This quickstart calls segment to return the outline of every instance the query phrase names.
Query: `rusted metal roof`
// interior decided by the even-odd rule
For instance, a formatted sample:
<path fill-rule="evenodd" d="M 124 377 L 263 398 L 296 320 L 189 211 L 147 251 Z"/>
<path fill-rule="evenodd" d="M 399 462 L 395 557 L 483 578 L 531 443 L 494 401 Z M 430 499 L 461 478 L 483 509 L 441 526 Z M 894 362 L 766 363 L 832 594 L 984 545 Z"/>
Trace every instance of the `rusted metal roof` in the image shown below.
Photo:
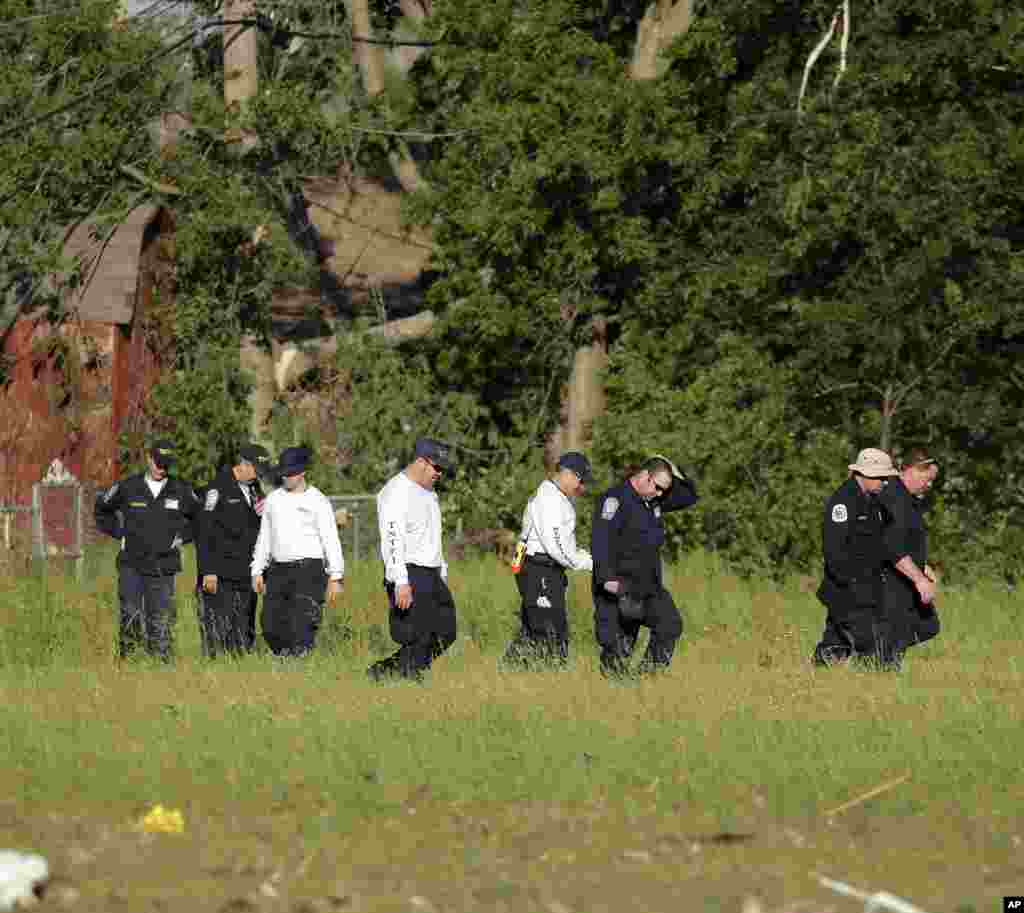
<path fill-rule="evenodd" d="M 76 310 L 81 319 L 114 324 L 131 324 L 140 275 L 140 262 L 144 233 L 159 211 L 159 206 L 145 205 L 135 208 L 109 238 L 95 237 L 93 224 L 83 223 L 73 232 L 64 248 L 64 255 L 81 263 L 82 283 L 70 292 L 66 302 L 68 307 Z"/>

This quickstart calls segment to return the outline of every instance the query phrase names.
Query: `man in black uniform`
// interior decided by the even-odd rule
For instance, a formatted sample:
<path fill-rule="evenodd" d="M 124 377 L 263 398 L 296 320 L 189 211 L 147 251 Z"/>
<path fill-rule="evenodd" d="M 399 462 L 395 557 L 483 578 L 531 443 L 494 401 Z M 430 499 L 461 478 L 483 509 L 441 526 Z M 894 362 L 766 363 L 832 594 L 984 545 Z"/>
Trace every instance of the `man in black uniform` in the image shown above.
<path fill-rule="evenodd" d="M 141 644 L 148 653 L 167 661 L 173 660 L 175 611 L 174 594 L 175 575 L 181 570 L 180 546 L 193 540 L 193 526 L 199 505 L 193 489 L 189 484 L 168 474 L 175 460 L 175 450 L 172 441 L 158 440 L 147 454 L 147 471 L 117 482 L 97 499 L 94 512 L 97 529 L 123 542 L 118 556 L 120 617 L 119 632 L 119 656 L 127 659 Z"/>
<path fill-rule="evenodd" d="M 225 651 L 236 655 L 253 650 L 254 645 L 257 596 L 252 587 L 251 564 L 258 535 L 263 504 L 263 495 L 257 476 L 266 474 L 271 467 L 268 451 L 259 445 L 248 444 L 240 448 L 232 465 L 223 468 L 206 489 L 203 498 L 203 510 L 199 513 L 196 543 L 200 588 L 200 626 L 205 654 L 212 658 Z"/>
<path fill-rule="evenodd" d="M 923 500 L 938 474 L 938 466 L 924 447 L 912 447 L 902 461 L 899 476 L 893 479 L 880 496 L 888 514 L 884 535 L 889 565 L 886 576 L 885 597 L 887 612 L 897 630 L 901 651 L 935 637 L 941 626 L 934 606 L 935 576 L 927 562 L 928 550 Z"/>
<path fill-rule="evenodd" d="M 601 648 L 601 667 L 604 674 L 620 675 L 628 671 L 628 665 L 641 625 L 650 627 L 650 642 L 639 672 L 651 672 L 669 665 L 683 626 L 681 616 L 671 596 L 664 586 L 660 550 L 665 538 L 662 514 L 689 507 L 698 501 L 695 485 L 668 459 L 657 454 L 645 462 L 638 472 L 622 483 L 606 491 L 597 503 L 592 523 L 592 547 L 593 563 L 592 594 L 594 599 L 596 636 Z"/>
<path fill-rule="evenodd" d="M 879 495 L 888 480 L 897 474 L 889 455 L 882 450 L 868 448 L 861 451 L 855 463 L 849 465 L 850 476 L 826 502 L 823 521 L 824 577 L 816 595 L 827 609 L 826 626 L 813 658 L 816 665 L 827 665 L 855 657 L 873 658 L 883 665 L 894 665 L 898 658 L 897 632 L 886 612 L 884 597 L 885 583 L 883 529 L 886 516 Z"/>

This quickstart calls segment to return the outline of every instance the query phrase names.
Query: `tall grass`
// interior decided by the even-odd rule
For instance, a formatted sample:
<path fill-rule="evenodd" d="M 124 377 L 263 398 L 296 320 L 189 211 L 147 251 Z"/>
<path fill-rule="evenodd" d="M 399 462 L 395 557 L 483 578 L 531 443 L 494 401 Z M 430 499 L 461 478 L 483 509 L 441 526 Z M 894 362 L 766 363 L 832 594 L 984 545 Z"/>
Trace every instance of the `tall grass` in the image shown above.
<path fill-rule="evenodd" d="M 918 651 L 899 674 L 812 669 L 806 661 L 821 627 L 821 610 L 806 585 L 775 586 L 733 578 L 708 555 L 694 555 L 671 570 L 671 585 L 687 617 L 687 632 L 668 675 L 632 684 L 607 683 L 597 672 L 585 577 L 572 584 L 573 663 L 567 672 L 506 673 L 496 660 L 516 625 L 514 580 L 496 561 L 482 559 L 453 567 L 451 584 L 460 608 L 460 639 L 423 685 L 373 686 L 365 680 L 364 666 L 390 648 L 378 566 L 368 563 L 351 568 L 346 598 L 329 614 L 317 654 L 305 661 L 281 661 L 264 654 L 207 662 L 200 655 L 190 571 L 179 577 L 178 663 L 115 665 L 115 578 L 98 556 L 82 585 L 53 570 L 0 582 L 0 748 L 6 780 L 26 802 L 138 803 L 160 800 L 222 807 L 235 803 L 327 805 L 343 819 L 394 807 L 414 787 L 428 785 L 434 796 L 455 800 L 554 798 L 569 800 L 640 790 L 728 817 L 738 795 L 767 790 L 780 812 L 806 814 L 902 771 L 913 772 L 912 785 L 898 793 L 910 805 L 937 794 L 1008 810 L 1021 796 L 1019 756 L 1023 747 L 1019 600 L 996 587 L 947 594 L 942 601 L 943 635 Z"/>

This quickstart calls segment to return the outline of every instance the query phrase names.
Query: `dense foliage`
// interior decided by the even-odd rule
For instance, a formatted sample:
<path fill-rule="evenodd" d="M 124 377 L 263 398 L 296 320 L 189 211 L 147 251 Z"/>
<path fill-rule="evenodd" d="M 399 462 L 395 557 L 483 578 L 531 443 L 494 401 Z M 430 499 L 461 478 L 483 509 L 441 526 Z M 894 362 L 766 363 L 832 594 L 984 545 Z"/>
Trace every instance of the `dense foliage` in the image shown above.
<path fill-rule="evenodd" d="M 1024 387 L 1018 358 L 1024 341 L 1022 188 L 1016 180 L 1024 154 L 1024 14 L 1016 4 L 973 0 L 938 5 L 920 0 L 854 7 L 847 69 L 836 85 L 838 39 L 816 64 L 800 116 L 795 105 L 807 55 L 827 29 L 834 4 L 727 0 L 704 6 L 670 51 L 668 71 L 656 82 L 630 83 L 625 74 L 629 46 L 607 41 L 609 8 L 568 2 L 478 4 L 455 0 L 441 6 L 438 28 L 448 41 L 421 76 L 425 115 L 468 133 L 448 143 L 431 173 L 435 193 L 422 202 L 438 226 L 443 278 L 434 288 L 435 302 L 448 305 L 448 341 L 437 369 L 455 385 L 471 380 L 515 429 L 518 417 L 556 405 L 547 396 L 550 372 L 568 373 L 567 353 L 582 337 L 591 314 L 605 315 L 614 327 L 607 413 L 596 426 L 593 449 L 606 472 L 659 447 L 677 454 L 701 478 L 706 496 L 699 510 L 679 521 L 682 541 L 717 548 L 744 566 L 804 565 L 815 552 L 819 504 L 858 447 L 881 442 L 897 451 L 913 440 L 926 440 L 942 461 L 944 482 L 933 518 L 937 553 L 952 565 L 969 554 L 991 568 L 1018 566 L 1024 473 L 1019 446 Z"/>
<path fill-rule="evenodd" d="M 563 383 L 595 317 L 609 325 L 608 401 L 591 446 L 603 483 L 652 450 L 672 452 L 700 480 L 701 506 L 672 522 L 675 545 L 709 547 L 745 569 L 807 567 L 817 554 L 820 505 L 859 447 L 881 443 L 897 451 L 924 440 L 943 464 L 932 516 L 935 552 L 951 570 L 1017 572 L 1023 559 L 1024 457 L 1017 443 L 1024 418 L 1024 216 L 1024 10 L 1012 0 L 852 2 L 846 69 L 840 73 L 839 35 L 816 62 L 797 112 L 805 63 L 835 14 L 833 0 L 722 0 L 696 4 L 691 26 L 664 52 L 657 80 L 635 81 L 629 66 L 645 4 L 628 0 L 436 0 L 424 30 L 438 42 L 381 100 L 364 98 L 345 42 L 295 41 L 272 31 L 261 38 L 261 95 L 241 113 L 224 111 L 216 54 L 199 48 L 185 94 L 192 123 L 171 156 L 157 157 L 139 127 L 182 89 L 179 69 L 136 65 L 167 44 L 141 27 L 110 31 L 103 15 L 37 20 L 0 33 L 8 65 L 0 79 L 0 130 L 60 105 L 117 64 L 119 93 L 96 91 L 89 103 L 6 137 L 0 153 L 5 278 L 39 274 L 69 221 L 100 212 L 116 218 L 139 192 L 170 184 L 177 222 L 176 368 L 154 397 L 156 423 L 187 438 L 188 470 L 208 472 L 217 441 L 237 438 L 246 423 L 236 346 L 244 333 L 266 338 L 269 300 L 274 288 L 314 282 L 317 265 L 295 197 L 300 177 L 339 165 L 380 171 L 400 137 L 357 133 L 365 114 L 406 131 L 428 185 L 410 201 L 409 216 L 433 227 L 436 278 L 428 297 L 443 326 L 429 339 L 387 351 L 355 338 L 343 343 L 325 395 L 336 404 L 337 439 L 326 441 L 318 479 L 338 490 L 372 489 L 406 456 L 411 437 L 427 432 L 449 437 L 460 448 L 462 469 L 449 490 L 449 515 L 471 525 L 516 525 L 524 495 L 541 475 L 544 440 L 559 420 Z M 343 27 L 344 8 L 293 4 L 290 15 L 306 28 Z M 224 138 L 230 129 L 261 137 L 247 152 Z M 32 0 L 4 0 L 5 18 L 33 12 Z M 377 28 L 398 21 L 394 2 L 374 8 Z M 151 182 L 143 187 L 117 169 L 118 162 L 135 163 Z M 293 421 L 281 443 L 303 437 Z"/>

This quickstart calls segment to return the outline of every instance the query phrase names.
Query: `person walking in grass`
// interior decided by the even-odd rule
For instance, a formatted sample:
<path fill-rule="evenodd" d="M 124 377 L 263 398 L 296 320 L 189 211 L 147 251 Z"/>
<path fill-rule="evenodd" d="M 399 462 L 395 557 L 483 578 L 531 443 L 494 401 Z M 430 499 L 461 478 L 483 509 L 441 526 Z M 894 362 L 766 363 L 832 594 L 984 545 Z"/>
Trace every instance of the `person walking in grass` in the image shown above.
<path fill-rule="evenodd" d="M 898 474 L 889 454 L 876 448 L 867 448 L 860 452 L 855 463 L 849 465 L 849 478 L 826 500 L 823 521 L 824 576 L 816 595 L 827 609 L 825 629 L 812 657 L 815 665 L 828 665 L 858 657 L 870 659 L 884 666 L 896 665 L 899 654 L 899 634 L 885 610 L 885 545 L 883 539 L 885 509 L 879 496 L 888 481 Z"/>
<path fill-rule="evenodd" d="M 436 440 L 422 438 L 416 441 L 412 461 L 386 484 L 377 497 L 381 555 L 384 565 L 385 588 L 389 605 L 389 625 L 392 639 L 401 646 L 392 656 L 375 663 L 368 669 L 368 676 L 376 682 L 396 677 L 420 680 L 424 672 L 455 642 L 457 631 L 456 607 L 447 583 L 448 569 L 442 546 L 442 516 L 435 485 L 453 466 L 450 447 Z"/>
<path fill-rule="evenodd" d="M 239 448 L 230 464 L 219 472 L 202 495 L 203 506 L 197 517 L 196 551 L 199 577 L 200 627 L 205 655 L 211 658 L 225 652 L 238 655 L 251 651 L 255 643 L 257 596 L 252 587 L 251 567 L 265 500 L 258 478 L 271 469 L 269 453 L 261 445 L 247 444 Z"/>
<path fill-rule="evenodd" d="M 524 510 L 520 543 L 524 553 L 515 579 L 521 598 L 519 632 L 507 649 L 504 659 L 509 665 L 526 666 L 536 661 L 566 664 L 569 652 L 569 628 L 567 608 L 568 570 L 592 571 L 593 559 L 587 551 L 577 548 L 575 535 L 576 513 L 573 502 L 593 479 L 590 463 L 582 453 L 568 452 L 560 456 L 555 476 L 542 482 Z"/>
<path fill-rule="evenodd" d="M 885 606 L 898 639 L 901 653 L 908 648 L 938 636 L 940 625 L 935 606 L 935 575 L 928 563 L 927 529 L 924 518 L 924 497 L 934 483 L 939 471 L 938 463 L 924 446 L 910 447 L 901 463 L 899 475 L 892 479 L 879 497 L 888 512 L 883 536 L 888 564 L 885 587 Z"/>
<path fill-rule="evenodd" d="M 122 547 L 117 558 L 119 610 L 119 631 L 118 654 L 121 659 L 128 659 L 141 648 L 150 655 L 169 662 L 174 658 L 174 629 L 176 614 L 174 598 L 175 578 L 182 568 L 180 547 L 194 539 L 194 521 L 200 505 L 191 484 L 169 475 L 177 457 L 174 442 L 165 439 L 156 441 L 146 455 L 146 472 L 130 476 L 115 483 L 97 499 L 94 512 L 96 526 L 102 532 L 121 541 Z"/>
<path fill-rule="evenodd" d="M 657 455 L 648 459 L 630 478 L 606 491 L 597 502 L 593 518 L 592 535 L 593 568 L 592 589 L 595 611 L 595 632 L 601 651 L 601 670 L 605 675 L 625 675 L 641 626 L 650 628 L 649 646 L 638 671 L 646 673 L 668 668 L 683 627 L 681 615 L 664 583 L 660 551 L 665 539 L 663 514 L 693 506 L 698 500 L 696 485 L 668 458 Z"/>
<path fill-rule="evenodd" d="M 324 599 L 333 604 L 343 588 L 344 558 L 333 511 L 327 496 L 306 481 L 306 470 L 312 458 L 307 447 L 294 447 L 282 451 L 279 464 L 267 473 L 282 478 L 282 487 L 275 489 L 266 499 L 251 566 L 253 592 L 264 595 L 261 620 L 264 639 L 275 654 L 282 656 L 303 656 L 312 651 L 322 622 Z"/>

